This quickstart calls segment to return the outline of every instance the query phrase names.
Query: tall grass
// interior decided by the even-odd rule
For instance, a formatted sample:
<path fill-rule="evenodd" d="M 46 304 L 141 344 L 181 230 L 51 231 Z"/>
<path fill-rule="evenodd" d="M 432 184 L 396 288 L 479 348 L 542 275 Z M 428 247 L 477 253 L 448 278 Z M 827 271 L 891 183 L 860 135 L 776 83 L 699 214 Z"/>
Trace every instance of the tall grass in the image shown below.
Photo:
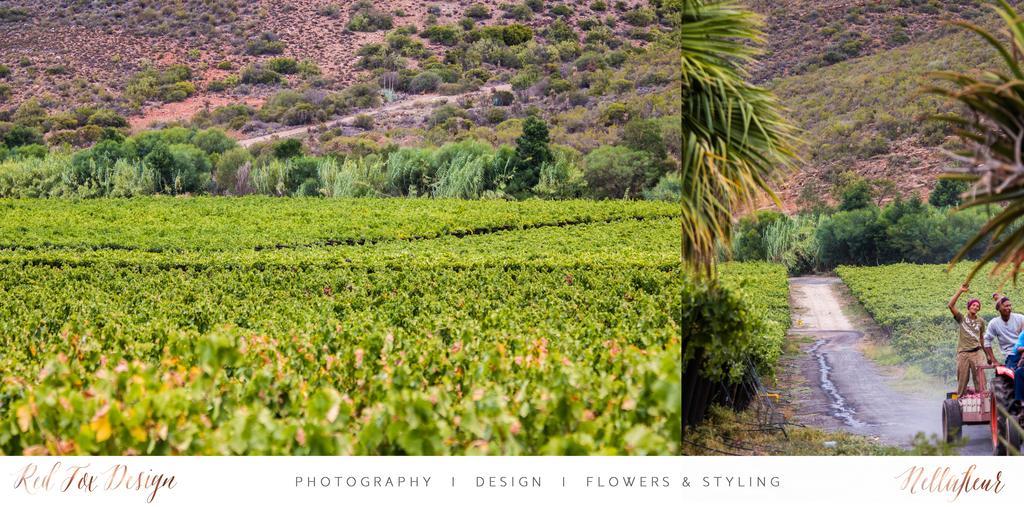
<path fill-rule="evenodd" d="M 289 174 L 292 169 L 292 165 L 290 161 L 286 160 L 273 159 L 265 163 L 260 164 L 252 168 L 249 174 L 249 180 L 254 190 L 258 193 L 268 195 L 283 196 L 288 194 L 287 182 Z"/>
<path fill-rule="evenodd" d="M 161 183 L 160 173 L 143 162 L 136 160 L 131 161 L 124 159 L 119 159 L 111 169 L 109 195 L 113 197 L 129 197 L 155 194 L 159 191 Z"/>
<path fill-rule="evenodd" d="M 385 196 L 385 189 L 389 180 L 385 162 L 378 156 L 373 155 L 360 158 L 351 157 L 340 163 L 332 158 L 325 158 L 317 165 L 317 171 L 321 184 L 321 192 L 328 197 L 380 197 Z"/>
<path fill-rule="evenodd" d="M 493 154 L 480 154 L 465 152 L 448 159 L 438 167 L 436 174 L 436 180 L 433 186 L 433 196 L 440 198 L 478 199 L 485 189 L 485 180 L 486 174 L 493 164 Z"/>
<path fill-rule="evenodd" d="M 33 197 L 55 197 L 67 193 L 67 187 L 64 183 L 64 174 L 71 165 L 71 157 L 69 153 L 53 152 L 42 158 L 8 159 L 0 163 L 0 197 L 28 198 Z"/>
<path fill-rule="evenodd" d="M 426 148 L 402 148 L 389 154 L 386 165 L 389 194 L 401 196 L 409 195 L 413 196 L 427 194 L 430 188 L 430 183 L 434 176 L 434 167 L 431 161 L 432 150 Z"/>

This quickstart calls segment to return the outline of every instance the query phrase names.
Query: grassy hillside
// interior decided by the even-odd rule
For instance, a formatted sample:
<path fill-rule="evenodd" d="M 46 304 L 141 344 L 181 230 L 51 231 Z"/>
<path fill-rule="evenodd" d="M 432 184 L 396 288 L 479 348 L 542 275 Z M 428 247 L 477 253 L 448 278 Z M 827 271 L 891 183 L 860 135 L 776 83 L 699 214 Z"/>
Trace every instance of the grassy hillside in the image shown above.
<path fill-rule="evenodd" d="M 974 0 L 747 0 L 743 2 L 765 17 L 767 25 L 767 51 L 755 70 L 755 79 L 759 81 L 807 72 L 861 56 L 879 53 L 908 44 L 932 39 L 948 31 L 943 22 L 949 19 L 976 19 L 987 13 L 987 9 Z"/>
<path fill-rule="evenodd" d="M 944 159 L 936 148 L 945 142 L 949 130 L 942 124 L 928 119 L 933 115 L 947 110 L 951 106 L 921 92 L 928 82 L 927 72 L 942 70 L 964 70 L 976 68 L 992 68 L 996 63 L 995 53 L 975 35 L 960 30 L 933 40 L 913 44 L 844 62 L 799 75 L 776 80 L 770 85 L 789 109 L 789 114 L 803 130 L 806 141 L 805 163 L 797 175 L 784 186 L 783 193 L 792 201 L 798 198 L 802 189 L 809 188 L 820 193 L 836 182 L 839 174 L 851 169 L 865 176 L 892 178 L 903 193 L 916 192 L 927 193 L 933 184 L 935 174 L 941 171 Z"/>

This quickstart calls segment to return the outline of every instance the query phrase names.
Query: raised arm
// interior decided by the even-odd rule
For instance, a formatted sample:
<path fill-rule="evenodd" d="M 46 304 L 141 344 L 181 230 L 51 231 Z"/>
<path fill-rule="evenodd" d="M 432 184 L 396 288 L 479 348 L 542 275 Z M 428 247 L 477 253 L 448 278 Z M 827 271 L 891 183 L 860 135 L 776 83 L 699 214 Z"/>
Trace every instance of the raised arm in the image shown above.
<path fill-rule="evenodd" d="M 957 321 L 961 321 L 962 317 L 961 313 L 957 310 L 956 305 L 957 301 L 962 294 L 968 291 L 968 284 L 964 283 L 952 297 L 948 303 L 947 306 Z"/>

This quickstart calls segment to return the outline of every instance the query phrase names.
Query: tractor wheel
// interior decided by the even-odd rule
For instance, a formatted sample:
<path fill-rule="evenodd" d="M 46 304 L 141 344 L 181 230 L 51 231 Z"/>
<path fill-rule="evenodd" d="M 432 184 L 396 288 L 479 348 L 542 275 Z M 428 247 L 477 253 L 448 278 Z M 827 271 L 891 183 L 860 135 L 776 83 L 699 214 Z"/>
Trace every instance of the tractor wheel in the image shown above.
<path fill-rule="evenodd" d="M 951 443 L 955 441 L 959 441 L 962 437 L 962 414 L 960 405 L 958 401 L 954 399 L 947 399 L 943 401 L 942 414 L 942 427 L 946 442 Z"/>
<path fill-rule="evenodd" d="M 1003 434 L 1006 441 L 1007 455 L 1019 455 L 1021 446 L 1021 435 L 1016 426 L 1016 421 L 1010 417 L 1003 417 Z"/>
<path fill-rule="evenodd" d="M 1015 437 L 1018 441 L 1018 449 L 1020 436 L 1005 432 L 1008 425 L 1005 415 L 1000 411 L 1007 409 L 1014 398 L 1014 388 L 1012 380 L 997 374 L 992 380 L 991 409 L 991 416 L 993 417 L 992 432 L 993 455 L 1002 456 L 1007 454 L 1006 442 L 1010 441 L 1010 437 Z"/>

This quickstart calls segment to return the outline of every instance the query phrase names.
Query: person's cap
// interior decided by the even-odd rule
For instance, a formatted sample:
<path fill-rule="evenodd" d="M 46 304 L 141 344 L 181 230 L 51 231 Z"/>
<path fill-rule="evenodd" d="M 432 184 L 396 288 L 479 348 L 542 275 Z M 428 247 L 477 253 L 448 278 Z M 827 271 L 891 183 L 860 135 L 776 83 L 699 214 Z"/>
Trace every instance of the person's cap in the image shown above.
<path fill-rule="evenodd" d="M 1008 297 L 1004 296 L 997 301 L 996 305 L 997 307 L 1005 302 L 1010 300 Z"/>

